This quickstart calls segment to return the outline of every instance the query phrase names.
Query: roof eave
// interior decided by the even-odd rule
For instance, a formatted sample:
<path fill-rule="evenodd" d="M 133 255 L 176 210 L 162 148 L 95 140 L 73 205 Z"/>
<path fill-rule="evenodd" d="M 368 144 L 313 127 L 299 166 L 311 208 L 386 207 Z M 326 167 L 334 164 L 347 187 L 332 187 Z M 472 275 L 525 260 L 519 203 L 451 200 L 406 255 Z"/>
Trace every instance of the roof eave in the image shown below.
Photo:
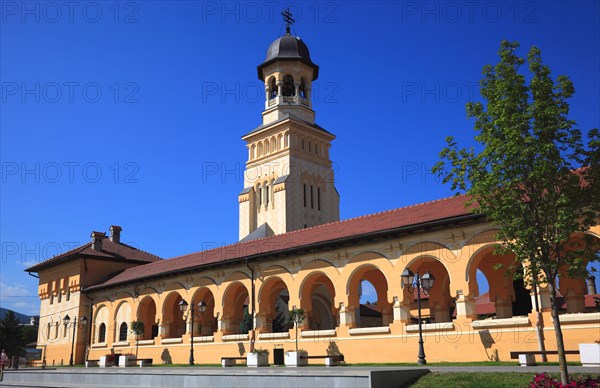
<path fill-rule="evenodd" d="M 319 70 L 319 66 L 310 61 L 303 58 L 297 57 L 284 58 L 274 58 L 267 61 L 257 66 L 257 72 L 259 80 L 264 81 L 263 70 L 270 65 L 278 61 L 289 62 L 291 61 L 300 62 L 312 68 L 313 70 L 313 81 L 318 80 Z"/>
<path fill-rule="evenodd" d="M 243 262 L 254 261 L 273 256 L 288 256 L 293 254 L 297 254 L 309 251 L 321 250 L 326 247 L 346 245 L 360 241 L 374 240 L 392 237 L 398 235 L 407 234 L 422 229 L 428 230 L 434 228 L 451 224 L 467 223 L 470 222 L 475 223 L 485 218 L 485 214 L 475 213 L 470 213 L 464 215 L 452 217 L 416 224 L 356 235 L 294 247 L 277 251 L 271 251 L 249 256 L 245 256 L 229 260 L 218 261 L 160 273 L 138 278 L 138 280 L 147 280 L 166 277 L 174 275 L 187 273 L 201 269 L 209 269 L 217 266 L 238 264 Z M 132 281 L 128 280 L 104 286 L 98 285 L 89 287 L 83 292 L 90 292 L 117 287 Z"/>

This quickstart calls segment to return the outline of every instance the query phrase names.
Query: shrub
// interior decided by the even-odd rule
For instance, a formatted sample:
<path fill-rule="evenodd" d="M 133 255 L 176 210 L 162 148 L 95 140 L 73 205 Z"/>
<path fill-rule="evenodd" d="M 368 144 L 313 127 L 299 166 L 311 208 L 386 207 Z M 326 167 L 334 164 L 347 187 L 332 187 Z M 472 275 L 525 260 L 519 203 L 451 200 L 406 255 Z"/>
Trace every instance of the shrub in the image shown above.
<path fill-rule="evenodd" d="M 110 353 L 105 355 L 106 359 L 106 362 L 109 363 L 114 363 L 115 361 L 115 354 Z"/>
<path fill-rule="evenodd" d="M 561 382 L 553 378 L 545 372 L 541 374 L 536 374 L 530 384 L 530 388 L 596 388 L 600 388 L 600 377 L 593 378 L 589 376 L 585 378 L 583 376 L 579 376 L 571 379 L 571 381 L 566 385 L 561 384 Z"/>

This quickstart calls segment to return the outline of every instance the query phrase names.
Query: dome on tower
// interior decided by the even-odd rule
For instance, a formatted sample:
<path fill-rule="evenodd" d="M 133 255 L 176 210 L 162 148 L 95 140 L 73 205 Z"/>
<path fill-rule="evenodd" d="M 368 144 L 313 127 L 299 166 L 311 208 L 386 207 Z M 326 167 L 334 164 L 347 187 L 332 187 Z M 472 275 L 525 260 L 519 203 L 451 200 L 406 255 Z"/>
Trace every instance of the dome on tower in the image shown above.
<path fill-rule="evenodd" d="M 268 48 L 265 61 L 257 67 L 259 79 L 264 80 L 262 72 L 267 66 L 277 61 L 299 61 L 314 69 L 314 79 L 315 81 L 318 77 L 319 66 L 313 63 L 310 57 L 309 49 L 305 43 L 298 37 L 287 34 L 275 40 Z"/>

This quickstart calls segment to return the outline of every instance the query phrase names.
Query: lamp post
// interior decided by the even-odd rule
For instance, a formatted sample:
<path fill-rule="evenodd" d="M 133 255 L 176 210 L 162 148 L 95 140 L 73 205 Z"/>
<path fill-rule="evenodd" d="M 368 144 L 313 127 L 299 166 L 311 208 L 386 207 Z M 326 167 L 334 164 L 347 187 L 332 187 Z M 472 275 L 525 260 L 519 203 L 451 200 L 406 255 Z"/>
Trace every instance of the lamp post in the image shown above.
<path fill-rule="evenodd" d="M 200 318 L 203 312 L 204 313 L 206 309 L 206 304 L 204 301 L 200 301 L 197 306 L 197 308 L 194 307 L 194 303 L 192 299 L 191 308 L 188 311 L 188 303 L 183 299 L 179 304 L 180 309 L 184 316 L 185 321 L 191 314 L 191 327 L 190 348 L 189 365 L 194 365 L 193 335 L 194 327 L 194 316 L 197 311 Z"/>
<path fill-rule="evenodd" d="M 424 344 L 422 334 L 421 303 L 421 289 L 427 296 L 429 290 L 432 288 L 435 280 L 434 276 L 428 272 L 426 272 L 421 276 L 418 271 L 415 275 L 410 269 L 406 268 L 401 275 L 402 285 L 408 287 L 409 291 L 413 294 L 415 289 L 417 290 L 418 312 L 419 343 L 418 364 L 421 365 L 426 365 L 426 358 L 424 350 Z"/>
<path fill-rule="evenodd" d="M 76 330 L 79 326 L 83 327 L 87 325 L 87 319 L 85 316 L 81 317 L 80 321 L 78 323 L 76 315 L 72 323 L 68 314 L 63 318 L 63 322 L 65 326 L 66 329 L 70 326 L 74 327 L 73 328 L 72 343 L 70 358 L 69 362 L 69 366 L 73 366 L 74 364 L 74 350 L 75 336 Z"/>

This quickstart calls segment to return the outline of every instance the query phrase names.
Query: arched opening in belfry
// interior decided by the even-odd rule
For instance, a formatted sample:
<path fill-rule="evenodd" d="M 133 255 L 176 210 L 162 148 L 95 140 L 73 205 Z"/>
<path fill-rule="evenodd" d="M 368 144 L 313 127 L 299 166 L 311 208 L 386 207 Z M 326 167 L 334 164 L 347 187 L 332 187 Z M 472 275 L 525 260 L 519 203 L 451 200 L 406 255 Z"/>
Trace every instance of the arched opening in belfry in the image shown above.
<path fill-rule="evenodd" d="M 223 329 L 226 334 L 246 334 L 252 329 L 253 321 L 249 307 L 249 296 L 248 291 L 244 285 L 238 282 L 236 282 L 228 287 L 223 300 Z"/>
<path fill-rule="evenodd" d="M 194 336 L 212 336 L 217 330 L 217 319 L 215 315 L 215 300 L 212 292 L 206 287 L 202 287 L 194 293 L 192 300 L 196 314 L 194 320 Z M 205 312 L 200 312 L 197 305 L 202 301 L 205 307 Z"/>
<path fill-rule="evenodd" d="M 181 295 L 175 291 L 169 294 L 165 300 L 163 308 L 163 320 L 162 324 L 165 330 L 164 338 L 178 338 L 182 337 L 186 330 L 185 323 L 179 304 L 182 300 Z"/>
<path fill-rule="evenodd" d="M 137 319 L 142 322 L 144 326 L 144 331 L 139 340 L 150 340 L 158 335 L 158 325 L 156 321 L 156 306 L 155 302 L 152 297 L 146 295 L 141 301 L 138 308 Z"/>
<path fill-rule="evenodd" d="M 300 83 L 299 91 L 301 99 L 307 99 L 307 88 L 306 83 L 304 77 L 302 77 Z"/>
<path fill-rule="evenodd" d="M 269 99 L 273 99 L 277 97 L 277 93 L 278 91 L 277 89 L 276 80 L 274 76 L 271 76 L 269 79 L 268 83 L 269 87 Z"/>
<path fill-rule="evenodd" d="M 301 307 L 306 312 L 308 329 L 313 330 L 325 330 L 334 329 L 337 325 L 337 310 L 334 305 L 335 289 L 330 279 L 324 274 L 318 273 L 308 277 L 303 286 L 301 294 Z"/>
<path fill-rule="evenodd" d="M 284 76 L 283 81 L 282 89 L 282 93 L 284 97 L 288 97 L 295 96 L 295 91 L 294 78 L 290 75 L 289 74 Z"/>

